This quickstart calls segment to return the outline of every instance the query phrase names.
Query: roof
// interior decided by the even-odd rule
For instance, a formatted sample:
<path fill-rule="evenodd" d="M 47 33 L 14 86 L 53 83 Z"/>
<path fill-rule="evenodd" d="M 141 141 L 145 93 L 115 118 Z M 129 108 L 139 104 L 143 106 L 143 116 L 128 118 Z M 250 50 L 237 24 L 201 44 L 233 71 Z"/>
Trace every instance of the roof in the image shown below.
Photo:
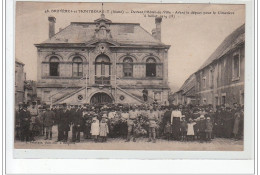
<path fill-rule="evenodd" d="M 224 40 L 218 47 L 211 55 L 202 65 L 198 70 L 197 72 L 202 69 L 209 65 L 210 64 L 214 61 L 220 58 L 238 45 L 244 42 L 245 40 L 245 24 L 244 24 L 238 28 L 224 39 Z"/>
<path fill-rule="evenodd" d="M 182 91 L 183 94 L 185 94 L 189 93 L 190 89 L 191 90 L 194 86 L 195 88 L 196 78 L 195 74 L 191 74 L 193 75 L 190 75 L 188 79 L 184 82 L 180 89 L 176 92 L 178 92 Z"/>
<path fill-rule="evenodd" d="M 111 40 L 117 43 L 121 46 L 128 45 L 137 45 L 158 46 L 169 47 L 153 37 L 151 34 L 141 27 L 139 23 L 112 23 L 109 19 L 100 18 L 92 22 L 71 22 L 71 24 L 59 32 L 49 39 L 38 45 L 55 44 L 84 44 L 96 39 L 95 38 L 95 32 L 96 26 L 99 21 L 105 21 L 108 25 L 110 30 L 111 36 Z"/>

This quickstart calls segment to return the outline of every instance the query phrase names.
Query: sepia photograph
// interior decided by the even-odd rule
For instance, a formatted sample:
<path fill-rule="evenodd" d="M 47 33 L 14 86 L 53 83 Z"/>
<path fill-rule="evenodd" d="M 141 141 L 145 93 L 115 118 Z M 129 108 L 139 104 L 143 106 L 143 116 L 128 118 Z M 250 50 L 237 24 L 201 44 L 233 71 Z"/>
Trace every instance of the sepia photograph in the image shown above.
<path fill-rule="evenodd" d="M 245 58 L 245 39 L 246 9 L 245 4 L 189 4 L 131 3 L 50 2 L 40 2 L 18 1 L 15 4 L 15 54 L 14 90 L 15 94 L 14 105 L 14 149 L 52 149 L 85 150 L 126 150 L 177 151 L 244 151 L 244 125 L 248 116 L 244 116 L 245 92 L 245 61 L 252 58 Z"/>

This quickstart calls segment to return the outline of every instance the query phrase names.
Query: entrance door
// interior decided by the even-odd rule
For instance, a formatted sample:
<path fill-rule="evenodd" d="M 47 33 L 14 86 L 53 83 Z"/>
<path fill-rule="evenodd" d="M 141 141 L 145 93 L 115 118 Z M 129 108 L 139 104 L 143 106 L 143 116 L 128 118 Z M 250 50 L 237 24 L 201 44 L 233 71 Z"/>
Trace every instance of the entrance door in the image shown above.
<path fill-rule="evenodd" d="M 100 55 L 96 58 L 95 65 L 95 84 L 110 84 L 110 61 L 109 57 L 103 54 L 101 55 Z"/>
<path fill-rule="evenodd" d="M 90 100 L 90 103 L 93 104 L 99 104 L 112 103 L 113 101 L 111 97 L 107 94 L 102 92 L 98 93 L 97 93 L 92 96 Z"/>

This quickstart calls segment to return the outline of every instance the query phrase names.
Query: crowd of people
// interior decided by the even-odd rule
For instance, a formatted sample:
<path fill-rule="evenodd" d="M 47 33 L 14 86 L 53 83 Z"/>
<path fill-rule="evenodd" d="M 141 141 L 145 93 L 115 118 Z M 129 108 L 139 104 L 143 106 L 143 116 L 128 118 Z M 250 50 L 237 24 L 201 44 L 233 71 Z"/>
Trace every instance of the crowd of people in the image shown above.
<path fill-rule="evenodd" d="M 82 134 L 86 140 L 92 140 L 96 142 L 105 142 L 110 140 L 106 138 L 121 138 L 128 142 L 132 141 L 135 142 L 140 138 L 146 137 L 148 142 L 156 143 L 156 139 L 165 139 L 169 141 L 173 140 L 182 141 L 191 141 L 208 142 L 217 137 L 229 138 L 237 140 L 243 138 L 243 129 L 244 117 L 243 106 L 234 103 L 232 107 L 226 106 L 217 106 L 214 110 L 212 105 L 203 105 L 205 106 L 195 105 L 161 106 L 157 104 L 143 104 L 139 105 L 121 104 L 99 104 L 93 105 L 89 104 L 79 105 L 71 105 L 64 103 L 51 106 L 45 104 L 41 106 L 36 104 L 36 102 L 32 102 L 30 105 L 19 103 L 19 109 L 16 110 L 15 121 L 15 136 L 17 140 L 26 141 L 34 141 L 41 136 L 46 140 L 52 140 L 53 134 L 53 126 L 57 125 L 58 129 L 56 142 L 79 142 L 83 139 Z M 72 132 L 72 138 L 69 138 L 69 132 Z"/>

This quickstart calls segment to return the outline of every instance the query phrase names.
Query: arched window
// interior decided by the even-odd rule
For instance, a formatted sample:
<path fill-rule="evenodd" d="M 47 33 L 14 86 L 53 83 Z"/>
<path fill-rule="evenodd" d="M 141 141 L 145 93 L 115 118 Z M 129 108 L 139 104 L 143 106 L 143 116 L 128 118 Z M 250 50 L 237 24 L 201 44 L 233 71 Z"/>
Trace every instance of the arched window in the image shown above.
<path fill-rule="evenodd" d="M 74 77 L 83 76 L 83 66 L 82 59 L 79 57 L 74 57 L 73 60 L 73 68 L 72 66 L 73 75 Z"/>
<path fill-rule="evenodd" d="M 96 58 L 95 63 L 96 67 L 95 72 L 96 76 L 102 76 L 109 77 L 110 73 L 110 58 L 109 60 L 108 56 L 104 55 L 100 55 Z"/>
<path fill-rule="evenodd" d="M 52 56 L 50 59 L 50 70 L 49 68 L 50 72 L 50 76 L 59 76 L 59 60 L 56 56 Z"/>
<path fill-rule="evenodd" d="M 132 77 L 133 75 L 133 62 L 132 58 L 128 57 L 126 57 L 125 59 L 124 57 L 123 64 L 123 69 L 124 77 Z"/>
<path fill-rule="evenodd" d="M 95 83 L 98 84 L 110 84 L 110 61 L 109 57 L 103 54 L 101 55 L 100 55 L 96 58 L 95 63 Z"/>
<path fill-rule="evenodd" d="M 146 61 L 146 76 L 149 77 L 155 77 L 156 75 L 156 62 L 154 58 L 153 57 L 149 57 Z"/>

